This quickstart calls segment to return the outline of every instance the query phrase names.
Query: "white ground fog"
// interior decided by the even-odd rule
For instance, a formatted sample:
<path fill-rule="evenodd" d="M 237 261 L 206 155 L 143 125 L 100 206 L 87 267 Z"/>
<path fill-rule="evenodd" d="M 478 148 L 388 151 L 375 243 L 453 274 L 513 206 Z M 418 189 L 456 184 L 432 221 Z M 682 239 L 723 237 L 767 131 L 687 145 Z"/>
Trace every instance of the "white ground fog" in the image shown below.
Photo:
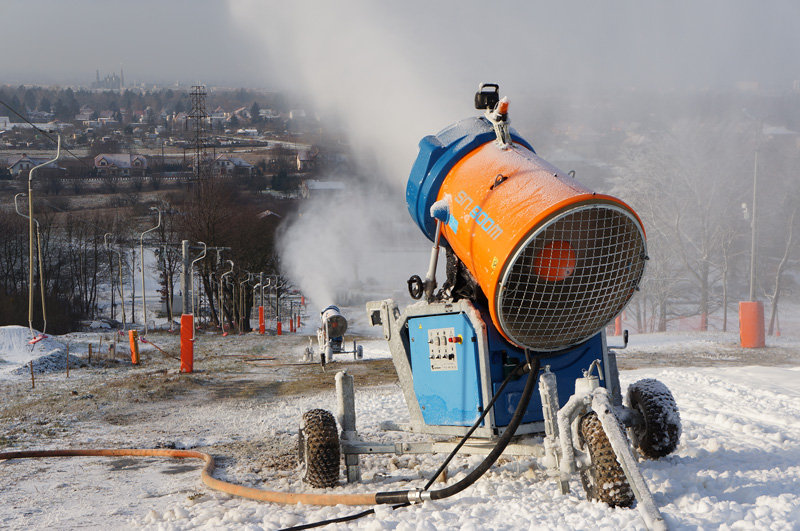
<path fill-rule="evenodd" d="M 292 458 L 301 412 L 314 407 L 336 408 L 331 385 L 336 363 L 324 375 L 318 366 L 294 366 L 308 339 L 298 337 L 201 335 L 196 349 L 195 375 L 177 375 L 177 360 L 145 349 L 141 368 L 120 361 L 73 370 L 68 381 L 60 368 L 39 374 L 33 391 L 28 376 L 4 371 L 0 450 L 108 447 L 165 447 L 194 448 L 214 454 L 218 462 L 216 477 L 260 488 L 289 491 L 310 490 L 300 482 Z M 641 462 L 642 472 L 671 529 L 798 529 L 800 511 L 800 342 L 785 337 L 767 351 L 778 351 L 793 362 L 759 366 L 771 357 L 762 355 L 749 364 L 734 355 L 735 335 L 715 335 L 706 344 L 696 335 L 632 336 L 630 349 L 619 353 L 623 365 L 646 354 L 671 365 L 621 371 L 622 388 L 643 377 L 659 378 L 672 390 L 680 410 L 684 430 L 676 453 L 662 460 Z M 275 529 L 358 512 L 362 508 L 285 506 L 248 501 L 211 491 L 200 482 L 200 462 L 150 458 L 57 458 L 0 462 L 5 486 L 0 492 L 0 528 Z M 586 500 L 577 476 L 570 482 L 571 494 L 561 496 L 554 481 L 547 479 L 540 459 L 502 459 L 479 482 L 453 498 L 392 511 L 380 506 L 374 514 L 349 525 L 354 528 L 407 530 L 428 529 L 644 529 L 644 523 L 635 509 L 613 509 Z M 407 422 L 408 416 L 398 385 L 369 379 L 365 366 L 348 367 L 356 377 L 358 430 L 366 440 L 395 441 L 407 435 L 379 430 L 381 421 Z M 383 456 L 363 457 L 363 482 L 353 485 L 342 484 L 331 492 L 370 492 L 422 487 L 443 456 Z M 369 364 L 385 363 L 388 355 L 381 340 L 364 339 Z M 59 339 L 80 356 L 98 335 L 82 334 Z M 457 481 L 480 460 L 476 456 L 455 459 L 449 481 Z M 685 367 L 698 359 L 681 355 L 681 345 L 722 367 Z M 164 334 L 150 338 L 168 351 L 176 352 L 175 338 Z M 308 382 L 304 389 L 290 391 L 283 387 L 294 381 Z M 8 343 L 0 340 L 0 357 L 8 359 Z M 17 353 L 14 363 L 27 361 Z"/>

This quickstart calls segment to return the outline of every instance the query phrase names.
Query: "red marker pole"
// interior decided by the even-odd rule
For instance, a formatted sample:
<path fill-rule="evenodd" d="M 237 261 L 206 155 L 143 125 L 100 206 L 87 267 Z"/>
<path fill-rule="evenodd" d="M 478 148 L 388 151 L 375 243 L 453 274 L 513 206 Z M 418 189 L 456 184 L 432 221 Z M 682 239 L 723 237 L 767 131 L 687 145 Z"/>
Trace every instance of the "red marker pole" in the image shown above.
<path fill-rule="evenodd" d="M 259 314 L 259 334 L 264 334 L 265 332 L 265 323 L 264 308 L 263 306 L 259 306 L 258 310 Z"/>
<path fill-rule="evenodd" d="M 133 365 L 138 365 L 140 360 L 139 352 L 138 339 L 138 332 L 135 330 L 129 330 L 129 338 L 131 357 L 131 361 Z"/>
<path fill-rule="evenodd" d="M 184 372 L 189 373 L 193 372 L 193 342 L 192 338 L 194 334 L 193 331 L 193 314 L 184 314 L 181 316 L 180 335 L 180 372 Z"/>

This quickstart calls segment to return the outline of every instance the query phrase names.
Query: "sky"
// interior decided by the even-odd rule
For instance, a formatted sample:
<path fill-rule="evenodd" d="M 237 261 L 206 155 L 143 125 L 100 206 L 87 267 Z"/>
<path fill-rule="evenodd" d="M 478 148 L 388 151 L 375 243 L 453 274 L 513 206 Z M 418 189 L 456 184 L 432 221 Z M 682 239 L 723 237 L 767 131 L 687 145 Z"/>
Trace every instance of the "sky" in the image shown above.
<path fill-rule="evenodd" d="M 766 85 L 784 85 L 800 77 L 800 38 L 795 26 L 800 17 L 800 3 L 788 1 L 603 1 L 424 2 L 304 1 L 201 0 L 181 1 L 4 0 L 0 6 L 0 50 L 0 83 L 91 83 L 98 68 L 102 75 L 125 68 L 126 80 L 165 83 L 176 82 L 288 89 L 304 80 L 303 70 L 315 56 L 345 49 L 351 55 L 338 57 L 356 84 L 372 63 L 401 59 L 416 72 L 471 85 L 482 75 L 529 87 L 598 86 L 725 87 L 739 80 L 757 80 Z M 265 36 L 271 48 L 264 49 Z M 349 69 L 360 65 L 360 73 Z"/>

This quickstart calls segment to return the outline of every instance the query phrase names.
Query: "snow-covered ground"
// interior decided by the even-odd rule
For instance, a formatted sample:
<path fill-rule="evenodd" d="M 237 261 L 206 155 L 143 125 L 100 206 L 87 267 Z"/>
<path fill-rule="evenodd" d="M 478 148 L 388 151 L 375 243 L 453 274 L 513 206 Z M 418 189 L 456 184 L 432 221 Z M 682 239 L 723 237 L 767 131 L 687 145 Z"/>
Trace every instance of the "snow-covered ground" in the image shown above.
<path fill-rule="evenodd" d="M 176 360 L 146 356 L 143 367 L 91 368 L 76 370 L 68 380 L 59 372 L 43 375 L 35 390 L 27 389 L 24 375 L 10 375 L 0 382 L 7 397 L 32 404 L 26 410 L 2 415 L 2 435 L 14 434 L 13 440 L 0 438 L 2 450 L 78 447 L 177 447 L 207 450 L 218 458 L 217 477 L 269 490 L 308 491 L 292 465 L 297 426 L 302 412 L 313 407 L 336 408 L 331 387 L 290 394 L 267 392 L 292 378 L 288 369 L 269 361 L 248 364 L 229 361 L 250 356 L 274 357 L 276 362 L 295 362 L 308 339 L 296 336 L 234 336 L 224 339 L 210 335 L 198 341 L 194 376 L 178 375 Z M 632 337 L 629 350 L 620 352 L 621 359 L 659 358 L 659 364 L 621 372 L 622 388 L 643 377 L 658 378 L 672 390 L 680 410 L 684 430 L 677 451 L 663 460 L 641 462 L 641 469 L 669 525 L 676 529 L 800 529 L 800 342 L 784 337 L 774 349 L 794 354 L 793 363 L 768 364 L 755 352 L 735 355 L 735 336 L 674 333 Z M 350 514 L 362 508 L 285 506 L 243 500 L 209 490 L 199 480 L 199 463 L 159 459 L 73 458 L 30 461 L 14 460 L 0 463 L 6 485 L 0 492 L 0 528 L 275 529 Z M 635 509 L 612 509 L 586 500 L 577 477 L 570 482 L 571 493 L 563 496 L 545 473 L 540 459 L 503 459 L 472 487 L 452 498 L 393 511 L 379 506 L 374 516 L 328 529 L 644 529 L 644 523 Z M 353 485 L 342 484 L 331 491 L 357 493 L 422 487 L 443 456 L 384 456 L 363 457 L 363 482 Z M 396 383 L 357 388 L 358 430 L 366 440 L 397 441 L 407 435 L 380 430 L 381 421 L 408 422 L 408 413 Z M 481 459 L 477 457 L 462 457 L 453 462 L 450 481 L 457 481 Z M 382 341 L 369 339 L 363 343 L 369 358 L 387 357 Z M 694 367 L 687 353 L 716 354 L 710 366 Z M 158 398 L 156 386 L 184 386 L 186 391 Z M 304 373 L 303 378 L 333 379 L 335 364 L 326 372 Z M 81 353 L 91 334 L 69 339 Z M 167 335 L 153 339 L 166 349 L 175 348 Z M 52 408 L 41 407 L 44 400 L 52 401 Z"/>

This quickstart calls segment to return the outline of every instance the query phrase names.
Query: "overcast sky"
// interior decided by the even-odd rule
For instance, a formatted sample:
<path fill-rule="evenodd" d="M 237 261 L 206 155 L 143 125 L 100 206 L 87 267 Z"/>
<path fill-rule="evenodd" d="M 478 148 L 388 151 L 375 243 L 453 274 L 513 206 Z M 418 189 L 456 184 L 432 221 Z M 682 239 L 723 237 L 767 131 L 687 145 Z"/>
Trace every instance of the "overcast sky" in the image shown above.
<path fill-rule="evenodd" d="M 728 86 L 739 80 L 756 80 L 767 86 L 784 85 L 800 77 L 800 1 L 656 1 L 448 2 L 249 1 L 77 0 L 1 0 L 0 9 L 0 83 L 91 83 L 98 68 L 103 76 L 124 66 L 126 81 L 204 83 L 234 86 L 275 87 L 295 85 L 306 77 L 304 61 L 314 65 L 314 47 L 328 47 L 318 53 L 331 59 L 331 51 L 346 51 L 339 59 L 347 70 L 353 65 L 395 60 L 418 65 L 424 77 L 430 69 L 445 78 L 472 83 L 488 73 L 512 83 L 556 87 L 571 84 L 714 87 Z M 373 56 L 390 48 L 393 56 Z"/>

